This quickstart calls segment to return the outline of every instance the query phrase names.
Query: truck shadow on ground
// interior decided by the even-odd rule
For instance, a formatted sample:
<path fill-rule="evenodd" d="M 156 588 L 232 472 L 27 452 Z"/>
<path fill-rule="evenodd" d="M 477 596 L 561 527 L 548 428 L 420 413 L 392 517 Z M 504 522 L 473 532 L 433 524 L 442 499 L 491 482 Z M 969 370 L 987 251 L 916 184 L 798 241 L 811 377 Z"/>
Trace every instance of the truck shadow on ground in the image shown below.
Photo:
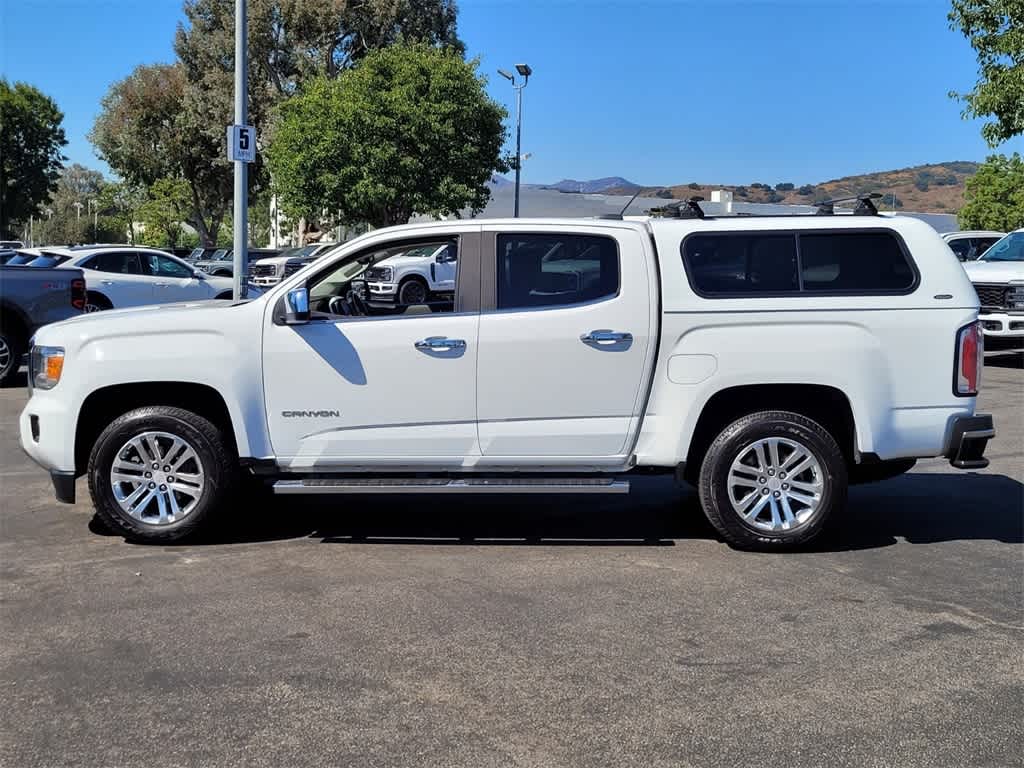
<path fill-rule="evenodd" d="M 260 504 L 239 505 L 224 525 L 199 540 L 188 541 L 189 546 L 313 538 L 326 543 L 356 545 L 390 544 L 394 545 L 559 546 L 673 546 L 681 540 L 717 540 L 717 534 L 705 520 L 695 490 L 676 487 L 670 478 L 639 478 L 629 496 L 442 497 L 438 496 L 345 496 L 329 499 L 260 497 Z M 976 473 L 931 473 L 915 472 L 881 483 L 852 488 L 848 507 L 840 520 L 810 548 L 814 551 L 847 551 L 889 546 L 902 539 L 912 544 L 965 540 L 992 540 L 1007 543 L 1024 543 L 1024 486 L 1016 480 L 1002 475 Z"/>

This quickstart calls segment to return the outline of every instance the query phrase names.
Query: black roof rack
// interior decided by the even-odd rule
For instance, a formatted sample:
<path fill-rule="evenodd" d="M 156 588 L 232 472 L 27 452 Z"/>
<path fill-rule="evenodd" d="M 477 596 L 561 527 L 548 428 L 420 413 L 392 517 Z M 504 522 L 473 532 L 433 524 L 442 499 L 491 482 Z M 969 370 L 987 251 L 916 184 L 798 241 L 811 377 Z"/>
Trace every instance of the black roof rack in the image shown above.
<path fill-rule="evenodd" d="M 685 201 L 678 201 L 671 203 L 659 208 L 652 208 L 647 212 L 651 215 L 666 218 L 678 218 L 682 219 L 691 218 L 705 219 L 705 214 L 699 203 L 705 199 L 700 196 L 694 196 Z"/>
<path fill-rule="evenodd" d="M 818 206 L 817 215 L 835 215 L 834 206 L 840 203 L 857 201 L 858 203 L 853 212 L 853 215 L 868 215 L 873 216 L 878 215 L 879 211 L 872 201 L 878 199 L 882 199 L 882 193 L 874 192 L 849 197 L 826 200 L 814 204 Z"/>

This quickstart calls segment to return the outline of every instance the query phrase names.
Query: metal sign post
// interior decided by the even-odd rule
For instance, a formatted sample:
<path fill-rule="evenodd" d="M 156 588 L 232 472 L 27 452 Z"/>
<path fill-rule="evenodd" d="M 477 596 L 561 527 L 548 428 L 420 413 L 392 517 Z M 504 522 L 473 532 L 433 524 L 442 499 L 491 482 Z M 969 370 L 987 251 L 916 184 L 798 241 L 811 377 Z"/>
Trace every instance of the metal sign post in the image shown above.
<path fill-rule="evenodd" d="M 234 162 L 233 253 L 233 296 L 236 301 L 246 298 L 248 279 L 247 237 L 247 164 L 255 158 L 255 130 L 247 124 L 247 58 L 246 41 L 247 33 L 246 0 L 235 0 L 235 76 L 234 125 L 229 127 L 229 156 Z"/>

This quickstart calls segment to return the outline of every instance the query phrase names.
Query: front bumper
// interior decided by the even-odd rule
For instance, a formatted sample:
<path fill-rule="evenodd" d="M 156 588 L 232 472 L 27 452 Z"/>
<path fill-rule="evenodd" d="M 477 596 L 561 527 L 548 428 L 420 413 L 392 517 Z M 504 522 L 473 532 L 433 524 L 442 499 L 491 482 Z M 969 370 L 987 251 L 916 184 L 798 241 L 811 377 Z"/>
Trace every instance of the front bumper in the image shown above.
<path fill-rule="evenodd" d="M 249 280 L 253 284 L 263 287 L 273 286 L 278 284 L 282 278 L 278 276 L 254 276 Z"/>
<path fill-rule="evenodd" d="M 992 414 L 976 414 L 972 416 L 960 416 L 953 419 L 951 437 L 945 456 L 953 467 L 964 469 L 980 469 L 989 466 L 989 461 L 983 456 L 988 440 L 995 436 Z"/>
<path fill-rule="evenodd" d="M 982 325 L 983 331 L 986 338 L 1012 338 L 1024 340 L 1024 312 L 982 312 L 978 318 Z"/>

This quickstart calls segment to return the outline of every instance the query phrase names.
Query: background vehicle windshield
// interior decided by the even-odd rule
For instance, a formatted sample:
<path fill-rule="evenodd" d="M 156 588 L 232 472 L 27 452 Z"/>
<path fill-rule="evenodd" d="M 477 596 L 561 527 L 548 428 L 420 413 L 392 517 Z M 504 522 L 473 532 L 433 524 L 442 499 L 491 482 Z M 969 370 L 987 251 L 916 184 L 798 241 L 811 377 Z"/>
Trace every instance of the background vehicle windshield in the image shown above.
<path fill-rule="evenodd" d="M 993 262 L 1012 261 L 1019 262 L 1024 261 L 1024 232 L 1015 232 L 1009 234 L 991 247 L 981 256 L 980 261 Z"/>
<path fill-rule="evenodd" d="M 312 255 L 321 246 L 318 244 L 305 245 L 307 246 L 291 248 L 279 254 L 281 257 L 294 258 L 300 258 Z"/>

